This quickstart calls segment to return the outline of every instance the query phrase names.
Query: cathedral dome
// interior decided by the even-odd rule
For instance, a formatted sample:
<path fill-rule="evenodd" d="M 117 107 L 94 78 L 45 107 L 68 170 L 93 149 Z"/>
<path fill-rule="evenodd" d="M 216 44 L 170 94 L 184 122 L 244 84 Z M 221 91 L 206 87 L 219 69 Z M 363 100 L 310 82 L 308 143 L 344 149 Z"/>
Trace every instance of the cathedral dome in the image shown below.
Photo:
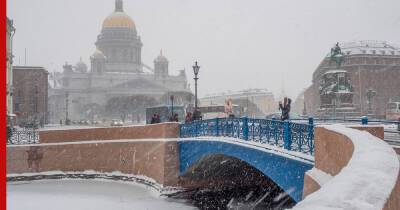
<path fill-rule="evenodd" d="M 135 30 L 135 25 L 133 21 L 126 13 L 122 12 L 114 12 L 111 14 L 103 21 L 102 28 L 128 28 L 134 30 Z"/>
<path fill-rule="evenodd" d="M 115 11 L 108 16 L 103 22 L 102 27 L 103 29 L 108 28 L 126 28 L 130 29 L 135 30 L 135 26 L 134 22 L 131 18 L 131 17 L 126 14 L 123 10 L 123 4 L 122 0 L 116 0 L 115 3 Z"/>
<path fill-rule="evenodd" d="M 160 51 L 160 55 L 158 55 L 154 61 L 156 63 L 161 63 L 159 62 L 164 63 L 168 63 L 168 59 L 162 54 L 162 51 Z"/>
<path fill-rule="evenodd" d="M 75 66 L 76 71 L 83 73 L 87 72 L 87 66 L 82 60 L 82 58 L 80 58 L 80 59 Z"/>

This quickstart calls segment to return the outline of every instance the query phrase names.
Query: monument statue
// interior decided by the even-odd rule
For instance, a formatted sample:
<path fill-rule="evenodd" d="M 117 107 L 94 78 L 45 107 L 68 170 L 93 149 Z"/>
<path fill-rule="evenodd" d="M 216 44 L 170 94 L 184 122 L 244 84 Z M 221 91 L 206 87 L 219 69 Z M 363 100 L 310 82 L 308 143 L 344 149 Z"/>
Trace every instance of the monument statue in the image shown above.
<path fill-rule="evenodd" d="M 339 42 L 337 42 L 335 46 L 336 47 L 331 48 L 330 59 L 330 60 L 335 62 L 337 66 L 337 69 L 340 69 L 341 66 L 344 61 L 344 54 L 343 54 L 339 45 Z"/>

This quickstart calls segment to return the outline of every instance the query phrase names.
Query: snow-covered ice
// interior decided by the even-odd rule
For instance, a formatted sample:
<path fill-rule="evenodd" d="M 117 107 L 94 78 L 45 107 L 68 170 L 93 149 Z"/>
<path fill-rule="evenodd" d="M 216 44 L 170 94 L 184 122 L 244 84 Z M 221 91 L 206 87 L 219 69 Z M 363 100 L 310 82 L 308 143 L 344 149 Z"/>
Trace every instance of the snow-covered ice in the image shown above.
<path fill-rule="evenodd" d="M 170 199 L 159 196 L 158 192 L 148 187 L 138 184 L 128 184 L 115 181 L 93 180 L 77 180 L 49 180 L 22 182 L 7 182 L 7 209 L 12 210 L 37 209 L 46 210 L 71 210 L 75 209 L 84 210 L 108 210 L 112 209 L 117 210 L 133 209 L 142 210 L 153 210 L 166 209 L 164 210 L 197 209 L 186 202 L 180 200 Z"/>

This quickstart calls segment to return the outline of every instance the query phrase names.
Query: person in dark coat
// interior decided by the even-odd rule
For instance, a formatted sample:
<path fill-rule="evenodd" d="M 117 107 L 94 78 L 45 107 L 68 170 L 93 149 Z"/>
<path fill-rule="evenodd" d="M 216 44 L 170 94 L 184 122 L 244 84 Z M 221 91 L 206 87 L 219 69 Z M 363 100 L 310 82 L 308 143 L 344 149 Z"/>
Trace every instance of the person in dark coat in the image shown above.
<path fill-rule="evenodd" d="M 156 122 L 156 116 L 157 118 L 156 114 L 152 114 L 154 115 L 152 116 L 150 124 L 155 124 Z"/>
<path fill-rule="evenodd" d="M 173 116 L 171 116 L 170 121 L 171 122 L 178 122 L 179 120 L 178 114 L 176 113 L 175 112 Z"/>
<path fill-rule="evenodd" d="M 161 119 L 159 114 L 157 113 L 156 112 L 155 123 L 161 123 Z"/>
<path fill-rule="evenodd" d="M 282 113 L 281 115 L 281 119 L 282 121 L 287 120 L 289 119 L 289 115 L 291 108 L 291 99 L 286 97 L 285 96 L 283 106 L 281 102 L 279 102 L 279 111 L 280 109 Z"/>
<path fill-rule="evenodd" d="M 12 127 L 8 125 L 7 126 L 7 143 L 12 143 L 11 139 L 13 131 Z"/>
<path fill-rule="evenodd" d="M 192 120 L 192 113 L 191 112 L 187 112 L 185 119 L 185 123 L 190 123 Z"/>

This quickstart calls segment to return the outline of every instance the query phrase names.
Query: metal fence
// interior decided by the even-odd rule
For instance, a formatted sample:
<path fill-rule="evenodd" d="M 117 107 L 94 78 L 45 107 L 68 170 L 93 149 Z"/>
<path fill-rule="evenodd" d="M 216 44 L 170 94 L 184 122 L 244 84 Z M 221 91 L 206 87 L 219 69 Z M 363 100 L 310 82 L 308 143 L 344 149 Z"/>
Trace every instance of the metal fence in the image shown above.
<path fill-rule="evenodd" d="M 367 117 L 364 117 L 360 118 L 314 118 L 315 125 L 316 124 L 332 124 L 337 123 L 351 125 L 355 124 L 370 125 L 374 125 L 383 126 L 384 128 L 384 140 L 391 145 L 400 146 L 400 119 L 398 120 L 387 120 L 371 119 Z M 291 121 L 298 122 L 305 122 L 308 120 L 303 118 L 298 118 L 300 119 L 291 119 Z"/>
<path fill-rule="evenodd" d="M 25 129 L 21 130 L 9 130 L 7 133 L 7 143 L 8 145 L 17 144 L 34 144 L 39 143 L 39 132 L 35 129 Z"/>
<path fill-rule="evenodd" d="M 250 141 L 277 146 L 292 151 L 296 151 L 312 155 L 314 150 L 314 127 L 312 118 L 308 119 L 308 123 L 296 123 L 288 121 L 284 121 L 264 119 L 254 119 L 245 117 L 243 118 L 219 118 L 204 120 L 200 120 L 182 124 L 180 126 L 180 137 L 183 138 L 205 136 L 216 136 L 231 137 L 245 140 L 246 141 Z"/>

